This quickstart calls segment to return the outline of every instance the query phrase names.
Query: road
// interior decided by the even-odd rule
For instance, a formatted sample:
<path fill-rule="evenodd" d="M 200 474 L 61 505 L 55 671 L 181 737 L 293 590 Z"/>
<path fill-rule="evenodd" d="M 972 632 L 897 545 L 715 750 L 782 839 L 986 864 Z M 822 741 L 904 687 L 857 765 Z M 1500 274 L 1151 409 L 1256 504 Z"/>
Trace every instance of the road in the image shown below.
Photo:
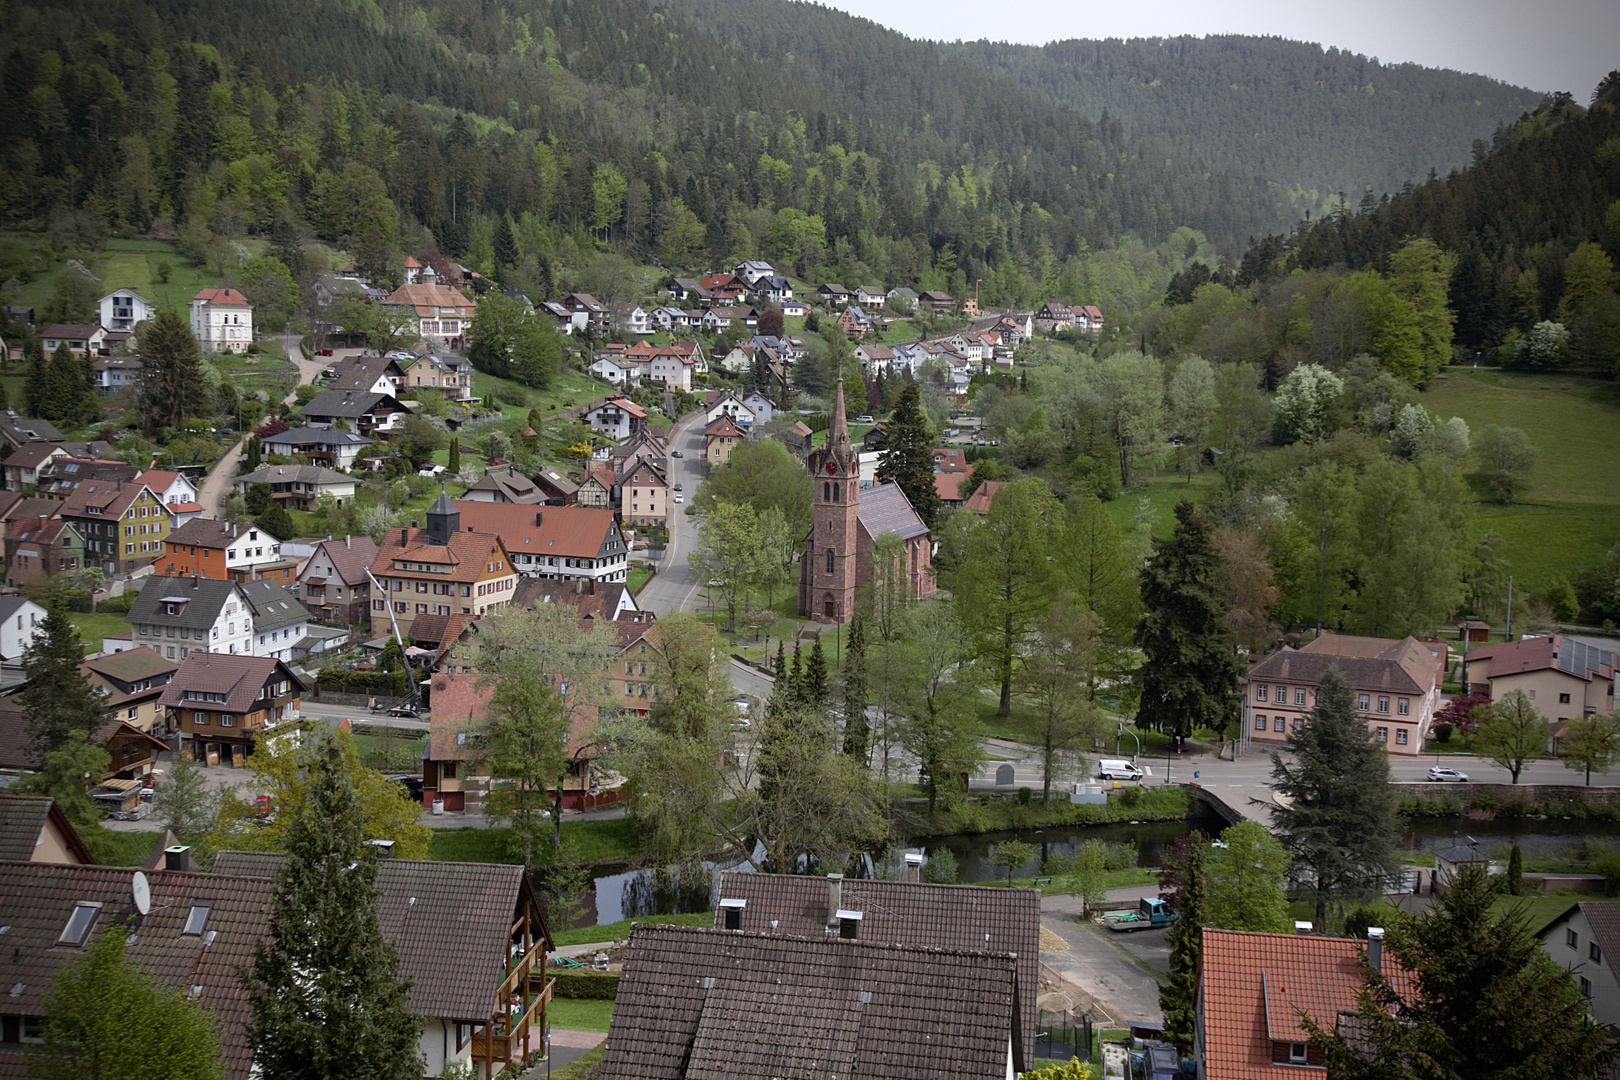
<path fill-rule="evenodd" d="M 696 543 L 697 529 L 684 512 L 689 504 L 674 505 L 672 495 L 667 522 L 669 540 L 656 574 L 638 596 L 638 605 L 662 618 L 672 611 L 690 609 L 701 585 L 686 560 Z M 669 479 L 670 485 L 680 484 L 686 500 L 693 498 L 702 479 L 703 443 L 702 412 L 697 412 L 680 419 L 670 433 L 670 449 L 682 451 L 682 458 L 669 457 Z"/>
<path fill-rule="evenodd" d="M 199 500 L 205 517 L 220 518 L 223 499 L 230 489 L 232 479 L 236 476 L 238 464 L 244 448 L 246 433 L 242 433 L 235 444 L 222 456 L 205 478 L 199 490 Z M 286 349 L 288 355 L 298 369 L 300 384 L 312 384 L 329 361 L 305 360 L 302 355 L 298 334 L 273 335 Z M 295 404 L 297 391 L 288 394 L 284 401 L 289 404 Z"/>

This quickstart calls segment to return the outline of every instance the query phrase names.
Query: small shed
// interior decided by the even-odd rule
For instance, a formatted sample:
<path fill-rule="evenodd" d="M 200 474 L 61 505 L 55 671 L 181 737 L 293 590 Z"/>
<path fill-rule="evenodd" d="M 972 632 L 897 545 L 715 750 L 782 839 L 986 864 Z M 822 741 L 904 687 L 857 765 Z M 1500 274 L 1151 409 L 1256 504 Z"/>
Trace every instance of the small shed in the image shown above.
<path fill-rule="evenodd" d="M 1489 642 L 1490 624 L 1486 622 L 1469 620 L 1460 623 L 1458 627 L 1460 640 L 1470 643 L 1484 644 Z"/>
<path fill-rule="evenodd" d="M 1492 863 L 1488 856 L 1475 845 L 1463 845 L 1459 844 L 1435 852 L 1436 864 L 1434 875 L 1434 892 L 1443 893 L 1451 879 L 1458 873 L 1461 867 L 1471 864 L 1481 864 L 1488 873 L 1492 872 Z"/>

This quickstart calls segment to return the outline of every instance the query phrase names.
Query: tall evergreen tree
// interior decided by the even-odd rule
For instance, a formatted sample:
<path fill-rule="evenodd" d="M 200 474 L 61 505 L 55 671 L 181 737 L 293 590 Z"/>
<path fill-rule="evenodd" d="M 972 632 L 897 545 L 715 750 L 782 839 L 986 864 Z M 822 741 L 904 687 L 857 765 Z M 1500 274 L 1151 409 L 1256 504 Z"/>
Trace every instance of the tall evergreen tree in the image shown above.
<path fill-rule="evenodd" d="M 451 436 L 449 443 L 447 468 L 450 475 L 458 475 L 461 469 L 461 454 L 458 436 Z"/>
<path fill-rule="evenodd" d="M 73 422 L 80 414 L 85 393 L 83 374 L 83 364 L 63 341 L 50 357 L 46 370 L 40 412 L 40 417 L 56 422 Z"/>
<path fill-rule="evenodd" d="M 1293 861 L 1289 875 L 1296 896 L 1314 901 L 1317 926 L 1325 925 L 1329 902 L 1343 903 L 1381 895 L 1383 886 L 1399 872 L 1399 861 L 1395 856 L 1397 825 L 1394 796 L 1390 793 L 1388 760 L 1355 710 L 1351 687 L 1335 666 L 1324 672 L 1317 689 L 1316 704 L 1302 728 L 1291 733 L 1286 745 L 1293 755 L 1292 763 L 1272 754 L 1273 791 L 1284 797 L 1272 812 L 1274 829 Z"/>
<path fill-rule="evenodd" d="M 39 417 L 45 402 L 48 366 L 40 336 L 36 333 L 29 333 L 26 361 L 27 368 L 24 390 L 24 408 L 29 416 Z"/>
<path fill-rule="evenodd" d="M 933 434 L 921 405 L 920 393 L 915 383 L 908 383 L 904 389 L 890 419 L 883 427 L 888 445 L 880 457 L 877 479 L 892 481 L 898 485 L 925 524 L 932 528 L 939 512 L 940 504 L 934 479 Z"/>
<path fill-rule="evenodd" d="M 189 327 L 176 312 L 164 310 L 148 325 L 141 335 L 142 369 L 139 396 L 143 414 L 154 428 L 181 428 L 188 416 L 199 415 L 205 409 L 207 389 L 202 374 L 202 363 L 197 342 Z"/>
<path fill-rule="evenodd" d="M 865 765 L 870 744 L 870 732 L 866 712 L 868 683 L 867 679 L 865 637 L 862 617 L 857 614 L 850 623 L 843 684 L 844 753 Z"/>
<path fill-rule="evenodd" d="M 1202 931 L 1205 921 L 1205 866 L 1208 843 L 1202 832 L 1195 830 L 1188 838 L 1185 869 L 1176 895 L 1175 908 L 1179 916 L 1167 935 L 1171 950 L 1169 982 L 1160 988 L 1160 1004 L 1164 1019 L 1164 1037 L 1187 1053 L 1192 1049 L 1201 958 Z"/>
<path fill-rule="evenodd" d="M 52 606 L 22 657 L 27 683 L 18 698 L 30 720 L 32 748 L 40 756 L 60 748 L 73 731 L 90 737 L 102 726 L 108 714 L 103 700 L 79 671 L 85 654 L 78 630 L 61 606 Z"/>
<path fill-rule="evenodd" d="M 829 695 L 829 685 L 828 668 L 820 636 L 818 636 L 813 644 L 804 674 L 804 695 L 808 706 L 818 714 L 824 713 L 827 707 Z"/>
<path fill-rule="evenodd" d="M 498 219 L 493 238 L 493 252 L 497 278 L 508 288 L 512 287 L 510 280 L 516 269 L 520 257 L 516 239 L 510 219 L 503 213 Z"/>
<path fill-rule="evenodd" d="M 1183 738 L 1197 727 L 1224 730 L 1233 712 L 1240 667 L 1232 632 L 1223 621 L 1224 609 L 1216 590 L 1221 565 L 1207 518 L 1184 498 L 1175 507 L 1177 524 L 1170 540 L 1153 542 L 1156 551 L 1140 574 L 1142 604 L 1146 611 L 1137 628 L 1136 640 L 1144 656 L 1138 675 L 1141 691 L 1137 723 Z"/>
<path fill-rule="evenodd" d="M 276 886 L 267 938 L 256 947 L 249 984 L 250 1034 L 260 1075 L 267 1080 L 417 1080 L 422 1075 L 416 1045 L 422 1022 L 409 1008 L 409 982 L 402 978 L 397 952 L 383 937 L 377 912 L 376 856 L 363 835 L 362 809 L 353 787 L 343 779 L 337 744 L 328 736 L 322 741 L 304 812 L 292 823 L 287 838 L 288 861 Z"/>
<path fill-rule="evenodd" d="M 805 682 L 802 672 L 802 665 L 801 646 L 796 642 L 788 678 L 788 688 L 789 696 L 795 708 L 803 706 L 805 699 Z"/>
<path fill-rule="evenodd" d="M 1385 956 L 1362 996 L 1353 1029 L 1333 1018 L 1313 1017 L 1304 1022 L 1314 1041 L 1323 1044 L 1330 1075 L 1347 1080 L 1518 1080 L 1530 1077 L 1587 1077 L 1607 1075 L 1620 1053 L 1607 1028 L 1595 1022 L 1574 978 L 1545 952 L 1530 926 L 1523 901 L 1500 912 L 1497 881 L 1476 864 L 1462 867 L 1445 892 L 1419 916 L 1395 908 L 1387 915 Z M 1396 980 L 1381 974 L 1397 963 L 1411 978 Z"/>

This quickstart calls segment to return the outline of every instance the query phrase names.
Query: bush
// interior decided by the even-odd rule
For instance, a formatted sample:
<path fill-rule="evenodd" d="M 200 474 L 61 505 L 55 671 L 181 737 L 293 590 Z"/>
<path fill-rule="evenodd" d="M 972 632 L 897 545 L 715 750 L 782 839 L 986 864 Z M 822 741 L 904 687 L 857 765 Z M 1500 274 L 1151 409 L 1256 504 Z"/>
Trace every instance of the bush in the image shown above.
<path fill-rule="evenodd" d="M 1134 840 L 1124 842 L 1108 842 L 1104 844 L 1105 850 L 1105 868 L 1110 871 L 1115 871 L 1133 868 L 1138 865 L 1138 846 Z"/>
<path fill-rule="evenodd" d="M 1437 741 L 1443 744 L 1448 743 L 1455 729 L 1449 723 L 1441 723 L 1436 725 L 1434 732 Z"/>
<path fill-rule="evenodd" d="M 1128 786 L 1120 790 L 1118 797 L 1119 804 L 1127 809 L 1135 809 L 1142 802 L 1142 789 L 1138 786 Z"/>
<path fill-rule="evenodd" d="M 526 408 L 530 405 L 530 399 L 528 393 L 520 388 L 502 385 L 497 387 L 492 396 L 498 401 L 503 403 Z"/>
<path fill-rule="evenodd" d="M 940 847 L 929 852 L 922 870 L 922 877 L 926 882 L 938 884 L 953 884 L 957 882 L 959 874 L 958 863 L 953 853 L 948 848 Z"/>
<path fill-rule="evenodd" d="M 552 970 L 547 973 L 554 979 L 554 993 L 556 997 L 591 1000 L 615 1000 L 620 978 L 620 973 L 571 970 Z"/>

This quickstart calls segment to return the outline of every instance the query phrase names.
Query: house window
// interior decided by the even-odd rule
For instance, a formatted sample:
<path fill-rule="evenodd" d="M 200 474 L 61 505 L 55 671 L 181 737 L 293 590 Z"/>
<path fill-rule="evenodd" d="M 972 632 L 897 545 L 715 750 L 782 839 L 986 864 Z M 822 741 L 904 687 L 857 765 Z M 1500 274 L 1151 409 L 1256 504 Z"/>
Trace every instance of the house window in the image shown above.
<path fill-rule="evenodd" d="M 1273 718 L 1274 732 L 1281 733 L 1285 731 L 1286 726 L 1284 717 L 1279 715 Z"/>
<path fill-rule="evenodd" d="M 1266 731 L 1268 722 L 1266 716 L 1262 714 L 1256 714 L 1254 722 L 1254 729 L 1257 731 Z"/>
<path fill-rule="evenodd" d="M 1602 951 L 1600 947 L 1595 941 L 1589 944 L 1589 958 L 1594 963 L 1601 963 L 1602 959 Z"/>
<path fill-rule="evenodd" d="M 1408 742 L 1408 730 L 1399 727 L 1396 731 L 1396 743 L 1399 745 L 1406 745 Z"/>
<path fill-rule="evenodd" d="M 829 548 L 826 553 L 826 572 L 831 575 L 834 571 L 834 552 Z"/>
<path fill-rule="evenodd" d="M 191 906 L 181 933 L 185 936 L 202 936 L 212 909 L 212 903 L 198 903 Z"/>
<path fill-rule="evenodd" d="M 1303 718 L 1294 718 L 1292 721 L 1292 729 L 1295 734 L 1302 731 L 1305 725 Z"/>
<path fill-rule="evenodd" d="M 1275 687 L 1275 700 L 1280 704 L 1287 703 L 1287 688 L 1282 686 Z"/>
<path fill-rule="evenodd" d="M 79 902 L 75 907 L 55 944 L 79 949 L 84 945 L 103 905 L 96 902 Z"/>
<path fill-rule="evenodd" d="M 1388 729 L 1385 727 L 1377 727 L 1375 730 L 1375 734 L 1376 740 L 1382 743 L 1388 741 Z"/>
<path fill-rule="evenodd" d="M 1306 688 L 1300 687 L 1295 689 L 1294 694 L 1294 703 L 1298 706 L 1304 706 L 1306 703 Z"/>
<path fill-rule="evenodd" d="M 1382 714 L 1389 714 L 1390 700 L 1387 696 L 1378 696 L 1378 702 L 1377 711 Z"/>
<path fill-rule="evenodd" d="M 1368 711 L 1370 704 L 1370 695 L 1362 694 L 1357 697 L 1357 707 L 1359 711 Z"/>
<path fill-rule="evenodd" d="M 1571 702 L 1571 697 L 1569 693 L 1559 693 L 1559 703 L 1563 704 L 1567 704 Z"/>
<path fill-rule="evenodd" d="M 1268 687 L 1264 685 L 1259 685 L 1256 689 L 1256 701 L 1264 702 L 1268 700 Z"/>
<path fill-rule="evenodd" d="M 1397 701 L 1397 710 L 1399 715 L 1409 715 L 1410 711 L 1410 699 L 1406 698 L 1399 698 Z"/>
<path fill-rule="evenodd" d="M 1589 979 L 1582 977 L 1579 980 L 1581 994 L 1583 998 L 1591 999 L 1593 995 L 1592 984 Z"/>
<path fill-rule="evenodd" d="M 1289 1047 L 1289 1052 L 1288 1059 L 1290 1064 L 1304 1064 L 1307 1060 L 1307 1049 L 1306 1044 L 1293 1043 Z"/>
<path fill-rule="evenodd" d="M 1579 935 L 1575 930 L 1566 928 L 1566 946 L 1572 949 L 1578 949 Z"/>
<path fill-rule="evenodd" d="M 452 780 L 457 779 L 457 773 L 458 763 L 454 762 L 443 762 L 440 767 L 441 775 L 441 779 Z"/>

